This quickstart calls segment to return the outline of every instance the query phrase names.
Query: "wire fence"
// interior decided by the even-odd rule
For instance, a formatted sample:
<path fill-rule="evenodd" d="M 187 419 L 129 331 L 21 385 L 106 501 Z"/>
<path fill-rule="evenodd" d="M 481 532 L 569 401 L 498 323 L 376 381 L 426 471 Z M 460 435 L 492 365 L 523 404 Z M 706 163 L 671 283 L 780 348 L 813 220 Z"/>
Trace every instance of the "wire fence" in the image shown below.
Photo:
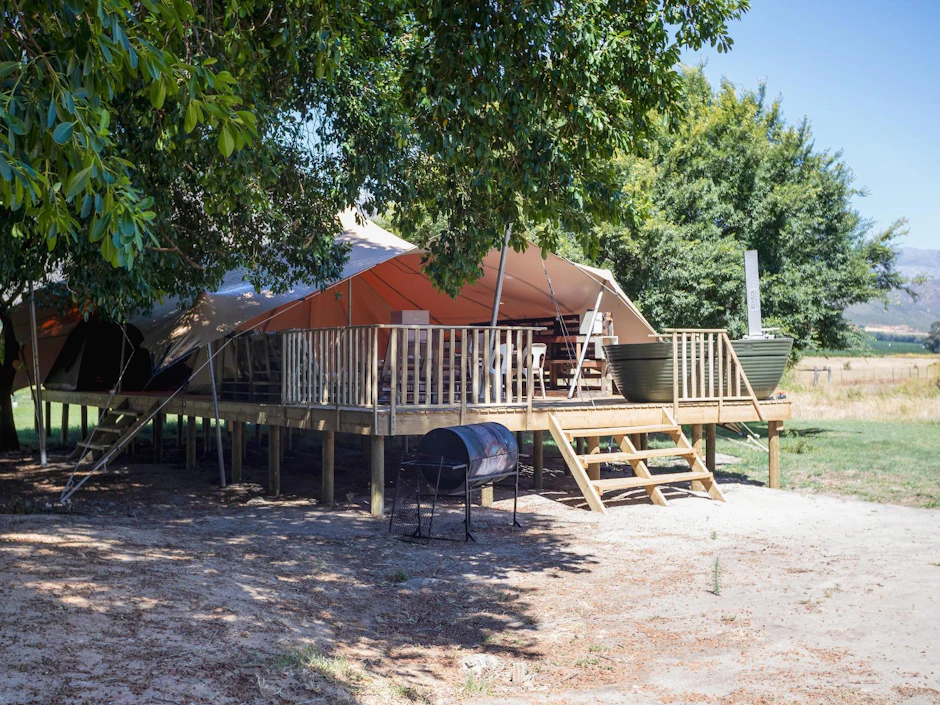
<path fill-rule="evenodd" d="M 912 380 L 940 380 L 940 362 L 928 363 L 897 366 L 849 367 L 843 366 L 824 366 L 800 367 L 793 370 L 796 382 L 817 387 L 831 385 L 855 386 L 863 384 L 898 384 Z"/>

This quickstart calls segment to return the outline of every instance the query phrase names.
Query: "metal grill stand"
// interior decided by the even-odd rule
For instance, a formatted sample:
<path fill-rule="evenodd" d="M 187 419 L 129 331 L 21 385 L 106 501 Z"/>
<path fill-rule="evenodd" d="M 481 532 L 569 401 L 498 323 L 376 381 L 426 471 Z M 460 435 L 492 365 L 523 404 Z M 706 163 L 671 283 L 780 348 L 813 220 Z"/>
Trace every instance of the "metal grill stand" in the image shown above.
<path fill-rule="evenodd" d="M 417 454 L 406 454 L 403 458 L 397 475 L 390 518 L 389 533 L 407 541 L 419 542 L 427 545 L 432 538 L 448 540 L 445 536 L 434 537 L 432 533 L 434 514 L 441 496 L 440 480 L 443 470 L 455 471 L 464 473 L 463 489 L 465 541 L 476 541 L 472 531 L 472 493 L 487 486 L 495 486 L 498 480 L 506 477 L 504 471 L 488 482 L 485 476 L 476 475 L 471 480 L 469 464 L 449 462 L 442 457 Z M 519 477 L 518 462 L 514 469 L 514 493 L 512 526 L 522 528 L 517 519 Z"/>

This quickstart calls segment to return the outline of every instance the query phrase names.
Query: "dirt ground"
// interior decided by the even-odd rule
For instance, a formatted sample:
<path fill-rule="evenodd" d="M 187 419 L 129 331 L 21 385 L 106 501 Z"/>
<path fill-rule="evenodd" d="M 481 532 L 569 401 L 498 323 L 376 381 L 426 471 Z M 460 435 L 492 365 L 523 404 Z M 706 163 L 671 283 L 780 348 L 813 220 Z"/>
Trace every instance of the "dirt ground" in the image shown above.
<path fill-rule="evenodd" d="M 650 506 L 643 495 L 627 495 L 605 518 L 577 508 L 570 479 L 554 471 L 542 496 L 525 492 L 519 503 L 522 530 L 510 527 L 511 497 L 501 490 L 494 510 L 476 509 L 477 544 L 440 540 L 423 547 L 390 538 L 387 524 L 366 514 L 367 477 L 354 453 L 338 457 L 339 508 L 322 508 L 311 498 L 320 479 L 313 460 L 298 453 L 283 479 L 284 498 L 269 502 L 258 483 L 218 490 L 210 463 L 189 474 L 176 465 L 119 464 L 78 492 L 71 513 L 0 514 L 0 703 L 33 703 L 406 703 L 410 702 L 815 704 L 940 703 L 940 513 L 726 483 L 727 505 L 676 490 L 670 508 Z M 64 485 L 67 465 L 40 469 L 17 458 L 0 458 L 0 494 L 37 500 L 38 509 Z M 439 530 L 456 534 L 461 514 L 454 506 L 439 516 Z M 260 463 L 249 481 L 263 478 Z"/>

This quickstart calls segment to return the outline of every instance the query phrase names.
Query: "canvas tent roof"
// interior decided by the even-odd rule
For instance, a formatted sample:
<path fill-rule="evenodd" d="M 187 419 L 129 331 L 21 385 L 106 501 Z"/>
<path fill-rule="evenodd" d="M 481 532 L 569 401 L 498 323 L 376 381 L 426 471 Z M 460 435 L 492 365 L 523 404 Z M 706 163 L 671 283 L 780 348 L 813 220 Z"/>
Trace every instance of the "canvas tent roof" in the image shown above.
<path fill-rule="evenodd" d="M 314 327 L 390 323 L 392 310 L 428 309 L 432 323 L 464 325 L 489 321 L 492 308 L 500 253 L 492 250 L 484 259 L 484 275 L 476 282 L 464 287 L 456 299 L 439 293 L 421 270 L 421 251 L 410 243 L 347 210 L 339 216 L 344 230 L 340 238 L 352 246 L 340 280 L 325 289 L 300 285 L 283 294 L 255 290 L 240 271 L 228 273 L 218 291 L 202 293 L 191 307 L 182 310 L 177 299 L 167 300 L 149 315 L 129 321 L 143 333 L 143 344 L 154 356 L 154 370 L 159 370 L 231 332 L 249 330 L 274 331 Z M 532 246 L 524 252 L 509 251 L 499 318 L 504 319 L 555 317 L 557 308 L 564 314 L 580 314 L 592 307 L 600 289 L 605 289 L 601 309 L 612 314 L 616 333 L 622 342 L 646 342 L 654 331 L 618 285 L 609 271 L 581 265 L 550 253 L 543 262 L 540 251 Z M 43 379 L 79 317 L 42 311 L 40 317 L 40 354 Z M 29 340 L 28 315 L 25 305 L 15 327 L 21 344 Z M 55 338 L 45 339 L 46 329 Z"/>
<path fill-rule="evenodd" d="M 171 299 L 155 309 L 150 316 L 137 318 L 130 321 L 144 333 L 144 346 L 154 354 L 156 368 L 165 366 L 183 357 L 194 350 L 222 337 L 251 320 L 267 314 L 272 310 L 318 293 L 320 288 L 300 285 L 283 294 L 275 294 L 268 290 L 258 292 L 250 282 L 246 281 L 242 270 L 236 270 L 226 275 L 220 288 L 214 292 L 203 292 L 189 309 L 180 311 L 178 299 Z M 381 228 L 370 221 L 358 222 L 353 211 L 346 211 L 339 216 L 344 231 L 337 239 L 352 245 L 341 278 L 344 280 L 400 254 L 415 250 L 415 246 Z"/>

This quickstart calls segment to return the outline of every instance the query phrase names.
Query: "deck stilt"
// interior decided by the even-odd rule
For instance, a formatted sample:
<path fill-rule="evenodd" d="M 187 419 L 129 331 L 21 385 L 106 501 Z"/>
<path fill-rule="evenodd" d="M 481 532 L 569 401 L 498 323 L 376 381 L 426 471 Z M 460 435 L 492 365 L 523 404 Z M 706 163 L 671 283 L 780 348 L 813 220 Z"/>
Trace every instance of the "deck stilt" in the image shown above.
<path fill-rule="evenodd" d="M 232 469 L 231 474 L 231 482 L 234 484 L 242 483 L 243 479 L 244 441 L 244 437 L 245 423 L 241 421 L 231 421 L 231 438 L 232 456 L 231 465 Z"/>
<path fill-rule="evenodd" d="M 163 425 L 164 415 L 161 413 L 157 413 L 152 420 L 152 435 L 154 458 L 154 463 L 163 463 Z"/>
<path fill-rule="evenodd" d="M 716 469 L 716 424 L 705 424 L 706 438 L 706 466 L 711 473 L 714 473 Z"/>
<path fill-rule="evenodd" d="M 186 469 L 191 470 L 195 469 L 197 456 L 196 447 L 196 440 L 197 432 L 196 417 L 190 414 L 187 418 L 186 449 Z"/>
<path fill-rule="evenodd" d="M 768 483 L 770 488 L 776 489 L 780 489 L 780 431 L 782 428 L 782 422 L 778 421 L 768 421 L 769 479 Z"/>
<path fill-rule="evenodd" d="M 481 487 L 481 505 L 484 507 L 492 507 L 494 502 L 494 488 L 492 484 Z"/>
<path fill-rule="evenodd" d="M 587 454 L 596 454 L 600 452 L 600 440 L 598 436 L 591 436 L 586 438 L 587 448 Z M 600 474 L 601 468 L 600 464 L 591 464 L 588 469 L 589 478 L 593 481 L 600 480 Z"/>
<path fill-rule="evenodd" d="M 281 428 L 277 426 L 268 426 L 269 443 L 268 452 L 268 494 L 274 497 L 279 497 L 281 492 L 280 487 L 281 452 L 280 448 L 281 444 Z"/>
<path fill-rule="evenodd" d="M 540 491 L 543 489 L 544 458 L 543 433 L 542 430 L 533 431 L 533 447 L 532 456 L 534 472 L 533 479 L 533 485 L 535 490 Z"/>
<path fill-rule="evenodd" d="M 67 445 L 68 441 L 69 421 L 69 404 L 61 404 L 61 415 L 60 441 L 63 446 Z"/>
<path fill-rule="evenodd" d="M 382 517 L 384 513 L 385 470 L 384 463 L 384 437 L 373 435 L 369 437 L 369 457 L 371 468 L 371 512 L 373 516 Z"/>
<path fill-rule="evenodd" d="M 322 455 L 321 500 L 322 504 L 329 506 L 333 505 L 335 501 L 334 495 L 335 465 L 335 431 L 323 431 L 322 436 L 322 447 L 321 451 Z"/>
<path fill-rule="evenodd" d="M 692 446 L 696 453 L 700 457 L 704 457 L 704 449 L 703 428 L 703 424 L 693 424 L 691 427 L 691 440 Z M 704 487 L 700 481 L 691 481 L 691 491 L 698 492 L 704 491 Z"/>
<path fill-rule="evenodd" d="M 203 454 L 208 454 L 211 450 L 211 445 L 212 441 L 211 434 L 211 420 L 207 417 L 203 417 L 202 423 L 203 439 Z"/>
<path fill-rule="evenodd" d="M 80 416 L 81 438 L 85 439 L 88 435 L 88 407 L 83 404 L 80 408 Z"/>
<path fill-rule="evenodd" d="M 45 427 L 44 429 L 46 438 L 49 438 L 52 426 L 51 427 L 52 419 L 52 411 L 51 402 L 47 401 L 45 404 Z"/>

